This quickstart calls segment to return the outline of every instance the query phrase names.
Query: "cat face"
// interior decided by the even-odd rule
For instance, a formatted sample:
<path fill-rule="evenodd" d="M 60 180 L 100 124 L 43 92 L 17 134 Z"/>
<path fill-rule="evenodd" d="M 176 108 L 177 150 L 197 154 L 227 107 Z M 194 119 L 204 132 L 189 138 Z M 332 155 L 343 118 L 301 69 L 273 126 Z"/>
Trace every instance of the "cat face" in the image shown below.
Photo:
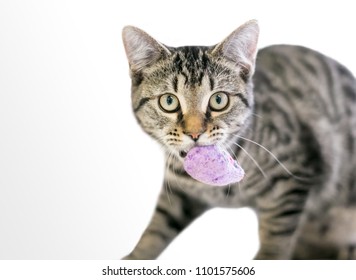
<path fill-rule="evenodd" d="M 130 66 L 132 82 L 132 103 L 136 118 L 144 130 L 159 142 L 171 153 L 181 158 L 195 145 L 207 145 L 218 144 L 223 146 L 229 145 L 239 131 L 245 127 L 246 121 L 251 114 L 253 102 L 251 79 L 254 67 L 258 30 L 256 22 L 250 21 L 236 30 L 220 44 L 212 47 L 185 47 L 173 48 L 164 46 L 142 31 L 134 27 L 126 27 L 123 32 L 123 38 L 126 52 Z"/>

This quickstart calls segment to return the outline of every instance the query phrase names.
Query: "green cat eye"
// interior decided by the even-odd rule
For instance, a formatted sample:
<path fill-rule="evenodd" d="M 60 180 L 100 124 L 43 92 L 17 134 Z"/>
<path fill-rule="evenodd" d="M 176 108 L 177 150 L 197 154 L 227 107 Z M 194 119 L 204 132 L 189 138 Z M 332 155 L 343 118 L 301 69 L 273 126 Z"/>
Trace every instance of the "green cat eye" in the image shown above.
<path fill-rule="evenodd" d="M 168 93 L 166 94 L 164 94 L 159 97 L 159 105 L 162 110 L 169 113 L 173 113 L 179 110 L 180 106 L 179 100 L 178 99 L 175 95 Z"/>
<path fill-rule="evenodd" d="M 229 103 L 229 98 L 227 94 L 223 92 L 219 92 L 214 94 L 210 97 L 209 103 L 209 107 L 214 111 L 220 111 L 225 110 Z"/>

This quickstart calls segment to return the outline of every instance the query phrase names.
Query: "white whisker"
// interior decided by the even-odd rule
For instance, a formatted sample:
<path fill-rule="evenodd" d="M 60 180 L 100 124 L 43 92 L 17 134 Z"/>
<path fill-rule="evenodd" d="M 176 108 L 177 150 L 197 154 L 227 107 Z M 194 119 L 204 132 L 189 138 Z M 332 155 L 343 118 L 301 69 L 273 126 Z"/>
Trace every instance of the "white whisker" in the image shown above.
<path fill-rule="evenodd" d="M 236 143 L 233 144 L 237 146 L 253 161 L 253 162 L 260 171 L 265 178 L 267 178 L 268 177 L 261 167 L 255 159 L 240 145 Z"/>
<path fill-rule="evenodd" d="M 261 115 L 254 113 L 252 113 L 252 115 L 258 118 L 262 119 L 263 117 Z"/>
<path fill-rule="evenodd" d="M 273 157 L 273 158 L 287 173 L 288 174 L 295 178 L 303 180 L 304 179 L 295 175 L 279 160 L 272 152 L 262 145 L 254 141 L 244 137 L 237 135 L 237 137 L 251 143 L 256 145 L 266 151 L 269 155 Z"/>
<path fill-rule="evenodd" d="M 185 194 L 186 192 L 183 187 L 179 184 L 176 172 L 176 169 L 174 163 L 174 154 L 170 152 L 168 156 L 167 162 L 168 166 L 171 165 L 172 165 L 172 170 L 171 170 L 173 174 L 175 182 L 175 183 Z"/>
<path fill-rule="evenodd" d="M 172 193 L 172 191 L 169 180 L 168 178 L 166 179 L 165 190 L 167 197 L 168 200 L 170 205 L 172 205 L 172 203 L 170 197 L 170 193 Z M 168 164 L 169 154 L 167 159 L 166 166 L 166 172 L 167 174 L 167 170 L 169 169 L 169 162 Z"/>
<path fill-rule="evenodd" d="M 172 205 L 169 193 L 169 190 L 170 188 L 168 180 L 167 181 L 167 182 L 165 186 L 166 194 L 170 205 Z"/>
<path fill-rule="evenodd" d="M 228 187 L 228 191 L 226 195 L 226 198 L 228 198 L 230 194 L 231 186 L 231 184 L 229 184 Z"/>
<path fill-rule="evenodd" d="M 234 151 L 229 145 L 225 145 L 222 143 L 218 145 L 220 146 L 224 146 L 222 147 L 226 150 L 230 150 L 230 151 L 233 155 L 235 160 L 237 160 L 237 157 Z M 246 150 L 245 150 L 241 147 L 240 147 L 250 157 L 255 163 L 259 167 L 258 163 L 248 154 Z M 230 194 L 231 189 L 231 185 L 230 183 L 228 187 L 228 191 L 226 197 L 227 198 Z M 237 182 L 238 187 L 237 188 L 238 192 L 240 193 L 241 183 L 242 182 Z M 264 173 L 261 168 L 262 174 L 264 174 Z M 234 143 L 235 145 L 237 144 L 235 143 Z"/>

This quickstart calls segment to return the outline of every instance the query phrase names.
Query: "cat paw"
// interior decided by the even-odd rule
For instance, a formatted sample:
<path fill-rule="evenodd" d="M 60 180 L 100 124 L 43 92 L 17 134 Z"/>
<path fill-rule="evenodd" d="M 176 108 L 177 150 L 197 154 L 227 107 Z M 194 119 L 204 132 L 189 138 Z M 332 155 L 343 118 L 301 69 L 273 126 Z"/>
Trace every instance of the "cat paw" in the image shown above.
<path fill-rule="evenodd" d="M 132 253 L 131 253 L 127 255 L 120 259 L 123 260 L 136 260 L 138 259 L 134 257 Z"/>

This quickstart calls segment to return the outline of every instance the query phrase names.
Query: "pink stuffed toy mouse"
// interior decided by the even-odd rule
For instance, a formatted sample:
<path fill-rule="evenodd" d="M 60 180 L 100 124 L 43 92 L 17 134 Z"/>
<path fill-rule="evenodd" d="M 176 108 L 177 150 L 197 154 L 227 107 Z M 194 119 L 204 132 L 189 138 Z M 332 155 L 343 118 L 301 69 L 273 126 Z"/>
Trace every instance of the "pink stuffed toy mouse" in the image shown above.
<path fill-rule="evenodd" d="M 214 186 L 223 186 L 238 182 L 243 179 L 245 174 L 244 171 L 238 163 L 224 150 L 215 145 L 211 145 L 209 146 L 198 146 L 191 149 L 186 156 L 184 160 L 184 169 L 190 176 L 199 181 Z"/>

